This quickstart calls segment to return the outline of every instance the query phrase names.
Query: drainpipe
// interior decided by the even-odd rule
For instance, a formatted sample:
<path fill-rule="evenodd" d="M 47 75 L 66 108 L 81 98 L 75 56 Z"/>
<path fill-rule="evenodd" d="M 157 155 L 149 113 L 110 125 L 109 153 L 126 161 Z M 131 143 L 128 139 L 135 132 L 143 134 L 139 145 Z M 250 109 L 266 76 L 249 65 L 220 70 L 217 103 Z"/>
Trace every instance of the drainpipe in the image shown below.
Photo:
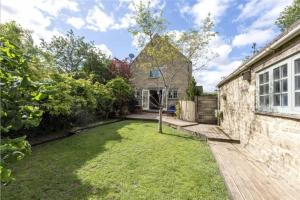
<path fill-rule="evenodd" d="M 220 111 L 220 89 L 218 89 L 220 88 L 216 89 L 217 95 L 217 117 L 218 115 L 217 120 L 217 125 L 220 126 L 220 119 L 219 115 Z"/>

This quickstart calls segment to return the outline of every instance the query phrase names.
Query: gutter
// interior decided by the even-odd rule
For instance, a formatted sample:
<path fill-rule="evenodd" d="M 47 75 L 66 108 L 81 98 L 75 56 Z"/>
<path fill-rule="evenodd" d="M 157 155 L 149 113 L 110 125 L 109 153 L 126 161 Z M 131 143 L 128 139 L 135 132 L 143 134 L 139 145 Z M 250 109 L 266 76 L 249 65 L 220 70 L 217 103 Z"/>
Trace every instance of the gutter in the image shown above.
<path fill-rule="evenodd" d="M 277 38 L 269 45 L 260 52 L 253 57 L 247 62 L 242 65 L 230 74 L 223 80 L 218 83 L 217 86 L 219 88 L 226 83 L 237 76 L 241 75 L 240 74 L 246 70 L 251 66 L 256 63 L 260 60 L 273 52 L 281 46 L 300 34 L 300 21 L 298 21 L 295 25 L 288 30 L 283 33 Z"/>

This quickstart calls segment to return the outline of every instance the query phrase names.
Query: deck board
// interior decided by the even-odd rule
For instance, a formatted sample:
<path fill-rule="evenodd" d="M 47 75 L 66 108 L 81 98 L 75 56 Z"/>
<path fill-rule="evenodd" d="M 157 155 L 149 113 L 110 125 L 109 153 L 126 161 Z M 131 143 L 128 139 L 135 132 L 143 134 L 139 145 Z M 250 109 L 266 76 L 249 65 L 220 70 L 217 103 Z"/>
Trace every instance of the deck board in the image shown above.
<path fill-rule="evenodd" d="M 283 180 L 274 178 L 270 176 L 266 167 L 264 164 L 259 162 L 252 159 L 251 155 L 247 155 L 238 144 L 223 143 L 210 141 L 208 142 L 217 161 L 221 172 L 225 180 L 227 186 L 231 194 L 233 199 L 242 200 L 250 199 L 257 200 L 266 199 L 264 200 L 275 199 L 294 200 L 299 199 L 300 195 L 300 191 L 294 188 L 289 185 Z"/>

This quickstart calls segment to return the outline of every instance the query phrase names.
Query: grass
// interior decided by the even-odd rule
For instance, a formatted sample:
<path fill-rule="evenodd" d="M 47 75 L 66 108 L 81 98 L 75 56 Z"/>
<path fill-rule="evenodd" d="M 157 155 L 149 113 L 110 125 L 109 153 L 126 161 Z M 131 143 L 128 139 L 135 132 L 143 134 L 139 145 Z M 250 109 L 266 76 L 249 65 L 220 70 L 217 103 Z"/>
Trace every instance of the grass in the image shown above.
<path fill-rule="evenodd" d="M 2 187 L 1 195 L 2 199 L 60 199 L 124 199 L 128 200 L 141 199 L 159 200 L 178 199 L 214 199 L 225 199 L 229 198 L 215 161 L 207 144 L 197 140 L 188 135 L 169 127 L 164 127 L 164 135 L 156 132 L 157 127 L 156 123 L 136 121 L 123 121 L 91 129 L 69 138 L 39 146 L 33 148 L 32 153 L 23 160 L 16 164 L 14 169 L 16 181 L 6 187 Z"/>

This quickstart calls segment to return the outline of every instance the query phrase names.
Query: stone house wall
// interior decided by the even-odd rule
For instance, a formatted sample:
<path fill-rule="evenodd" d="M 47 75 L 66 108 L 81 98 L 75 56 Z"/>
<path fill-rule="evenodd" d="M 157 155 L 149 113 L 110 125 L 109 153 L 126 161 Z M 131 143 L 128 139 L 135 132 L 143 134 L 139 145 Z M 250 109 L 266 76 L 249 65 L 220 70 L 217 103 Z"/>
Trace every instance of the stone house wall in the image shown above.
<path fill-rule="evenodd" d="M 228 134 L 235 139 L 240 139 L 241 145 L 254 155 L 256 159 L 264 163 L 269 167 L 271 176 L 276 176 L 284 179 L 291 184 L 300 184 L 300 118 L 292 118 L 278 114 L 277 116 L 264 114 L 256 112 L 256 73 L 261 70 L 295 54 L 299 54 L 300 50 L 300 38 L 299 36 L 275 51 L 273 54 L 264 58 L 257 63 L 250 67 L 251 71 L 251 81 L 244 80 L 241 75 L 230 80 L 219 87 L 220 109 L 223 113 L 223 119 L 221 123 L 221 128 Z"/>
<path fill-rule="evenodd" d="M 165 75 L 167 80 L 172 80 L 166 82 L 170 82 L 169 87 L 178 89 L 178 99 L 168 99 L 168 105 L 175 105 L 178 101 L 178 100 L 186 98 L 186 91 L 188 87 L 188 84 L 192 76 L 192 63 L 186 59 L 183 55 L 179 53 L 177 58 L 172 64 L 166 65 L 163 70 L 163 74 Z M 150 78 L 149 75 L 151 67 L 151 61 L 142 52 L 135 60 L 130 66 L 132 74 L 132 77 L 130 81 L 136 90 L 147 89 L 164 88 L 164 85 L 162 77 L 156 78 Z M 141 99 L 138 99 L 140 106 L 141 104 Z M 171 79 L 171 76 L 173 75 L 175 76 Z"/>

